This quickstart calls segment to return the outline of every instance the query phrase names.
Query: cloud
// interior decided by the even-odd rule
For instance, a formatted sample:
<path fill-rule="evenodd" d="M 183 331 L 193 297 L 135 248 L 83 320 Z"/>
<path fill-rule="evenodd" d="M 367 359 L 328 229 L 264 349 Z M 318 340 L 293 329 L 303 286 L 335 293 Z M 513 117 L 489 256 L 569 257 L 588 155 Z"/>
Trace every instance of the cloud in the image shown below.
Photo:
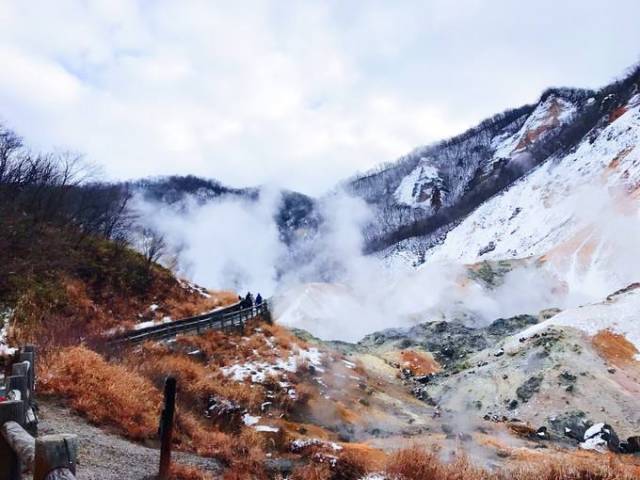
<path fill-rule="evenodd" d="M 419 145 L 452 135 L 497 111 L 531 101 L 549 84 L 599 85 L 636 60 L 640 34 L 634 22 L 640 12 L 637 2 L 619 1 L 614 8 L 596 1 L 582 2 L 580 8 L 549 1 L 539 2 L 522 15 L 521 6 L 508 1 L 484 2 L 469 0 L 453 5 L 449 2 L 349 2 L 287 3 L 256 0 L 251 3 L 167 0 L 158 2 L 61 0 L 24 2 L 10 1 L 0 4 L 1 117 L 39 147 L 63 146 L 83 152 L 114 178 L 176 173 L 195 173 L 238 185 L 276 181 L 284 186 L 318 194 L 343 177 L 393 159 Z"/>

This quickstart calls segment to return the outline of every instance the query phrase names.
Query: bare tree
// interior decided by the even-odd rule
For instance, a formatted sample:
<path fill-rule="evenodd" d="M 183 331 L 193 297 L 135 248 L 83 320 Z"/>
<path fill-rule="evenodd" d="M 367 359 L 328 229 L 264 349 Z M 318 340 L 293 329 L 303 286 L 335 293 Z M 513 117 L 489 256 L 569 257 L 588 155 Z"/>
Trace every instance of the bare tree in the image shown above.
<path fill-rule="evenodd" d="M 140 249 L 145 259 L 148 269 L 150 269 L 152 264 L 158 262 L 166 252 L 167 246 L 164 236 L 151 228 L 145 227 L 141 230 L 141 240 Z"/>

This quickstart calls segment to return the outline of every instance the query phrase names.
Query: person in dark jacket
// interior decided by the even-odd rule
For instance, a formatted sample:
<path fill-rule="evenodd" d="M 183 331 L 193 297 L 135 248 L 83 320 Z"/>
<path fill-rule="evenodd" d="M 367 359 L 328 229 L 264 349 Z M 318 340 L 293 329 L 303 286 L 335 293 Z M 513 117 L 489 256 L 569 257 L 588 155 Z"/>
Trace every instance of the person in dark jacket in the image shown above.
<path fill-rule="evenodd" d="M 261 295 L 262 294 L 258 293 L 255 299 L 255 303 L 256 307 L 262 306 L 261 305 L 263 300 Z"/>
<path fill-rule="evenodd" d="M 245 303 L 244 308 L 249 308 L 253 307 L 254 303 L 252 294 L 250 293 L 252 292 L 248 292 L 245 298 Z"/>

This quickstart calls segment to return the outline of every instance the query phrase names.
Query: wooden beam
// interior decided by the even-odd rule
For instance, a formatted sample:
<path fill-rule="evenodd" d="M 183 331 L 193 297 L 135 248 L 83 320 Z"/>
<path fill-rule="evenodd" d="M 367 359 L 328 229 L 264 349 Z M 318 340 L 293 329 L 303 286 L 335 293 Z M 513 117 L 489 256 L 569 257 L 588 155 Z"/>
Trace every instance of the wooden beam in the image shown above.
<path fill-rule="evenodd" d="M 164 407 L 162 413 L 160 425 L 161 449 L 159 471 L 159 480 L 168 480 L 170 472 L 172 442 L 173 424 L 175 409 L 176 381 L 175 377 L 168 377 L 165 382 L 164 395 Z"/>
<path fill-rule="evenodd" d="M 5 439 L 3 435 L 0 435 L 0 480 L 20 480 L 21 470 L 20 460 L 17 454 Z M 15 400 L 11 401 L 0 402 L 0 426 L 8 422 L 15 422 L 19 423 L 24 422 L 24 402 Z"/>
<path fill-rule="evenodd" d="M 35 451 L 34 480 L 75 479 L 76 464 L 77 456 L 77 435 L 59 434 L 57 435 L 47 435 L 36 439 Z"/>
<path fill-rule="evenodd" d="M 14 421 L 7 421 L 0 427 L 0 431 L 4 439 L 16 454 L 24 468 L 30 471 L 32 470 L 35 456 L 35 440 L 21 425 Z"/>

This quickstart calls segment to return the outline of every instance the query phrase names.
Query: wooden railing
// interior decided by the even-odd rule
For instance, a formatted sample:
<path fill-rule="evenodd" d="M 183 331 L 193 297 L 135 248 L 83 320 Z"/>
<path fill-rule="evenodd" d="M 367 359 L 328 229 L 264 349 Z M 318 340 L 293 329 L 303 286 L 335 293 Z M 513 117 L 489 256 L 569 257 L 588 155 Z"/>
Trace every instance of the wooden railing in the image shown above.
<path fill-rule="evenodd" d="M 264 301 L 259 305 L 246 308 L 242 308 L 239 303 L 232 306 L 196 316 L 167 323 L 155 325 L 142 329 L 130 331 L 108 339 L 107 346 L 114 348 L 135 344 L 150 340 L 162 340 L 172 338 L 179 334 L 198 333 L 211 329 L 224 330 L 241 329 L 249 321 L 260 317 L 267 321 L 271 319 L 268 301 Z"/>
<path fill-rule="evenodd" d="M 36 353 L 32 346 L 26 346 L 21 349 L 13 359 L 13 363 L 7 365 L 4 386 L 0 388 L 0 394 L 5 398 L 0 403 L 0 480 L 20 480 L 24 472 L 33 472 L 33 480 L 75 480 L 77 443 L 77 437 L 73 435 L 47 435 L 35 438 L 37 434 L 37 419 L 35 412 L 34 388 L 36 381 L 35 361 Z"/>

